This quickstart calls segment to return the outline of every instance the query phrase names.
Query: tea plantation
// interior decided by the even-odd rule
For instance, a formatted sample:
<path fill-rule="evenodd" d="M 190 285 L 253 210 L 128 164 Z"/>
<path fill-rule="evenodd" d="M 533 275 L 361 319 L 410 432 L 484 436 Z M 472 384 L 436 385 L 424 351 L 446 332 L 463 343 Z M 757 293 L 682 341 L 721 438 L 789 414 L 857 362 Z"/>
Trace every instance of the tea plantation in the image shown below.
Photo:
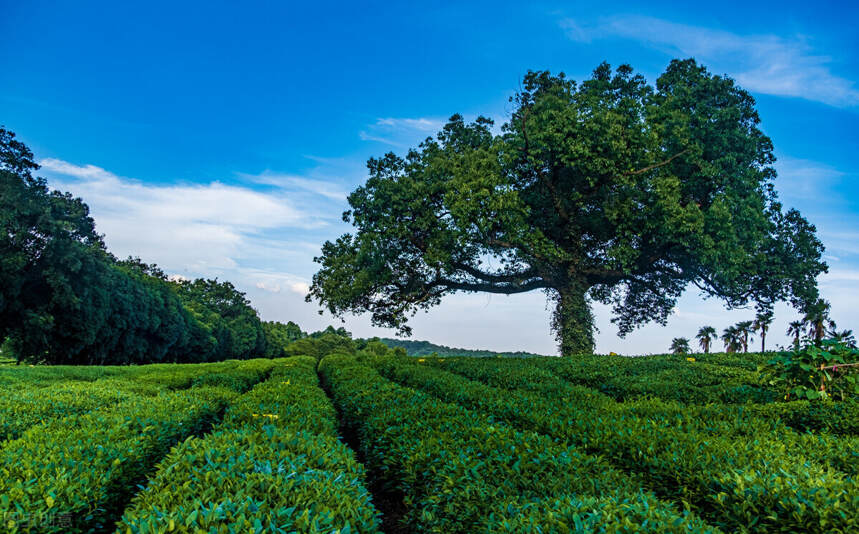
<path fill-rule="evenodd" d="M 0 366 L 0 509 L 4 531 L 154 533 L 371 532 L 859 532 L 859 404 L 855 401 L 786 401 L 756 370 L 771 356 L 752 354 L 702 354 L 690 359 L 682 356 L 541 358 L 490 358 L 410 357 L 372 341 L 362 350 L 274 359 L 116 367 Z"/>

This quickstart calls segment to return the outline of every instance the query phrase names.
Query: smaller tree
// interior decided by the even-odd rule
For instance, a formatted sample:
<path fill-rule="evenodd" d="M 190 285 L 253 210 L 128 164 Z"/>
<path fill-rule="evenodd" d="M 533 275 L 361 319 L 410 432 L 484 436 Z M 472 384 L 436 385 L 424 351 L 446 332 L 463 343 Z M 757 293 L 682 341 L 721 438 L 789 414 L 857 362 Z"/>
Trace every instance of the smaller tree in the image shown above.
<path fill-rule="evenodd" d="M 771 309 L 759 310 L 753 325 L 753 329 L 760 332 L 761 338 L 761 352 L 765 352 L 765 341 L 768 330 L 773 321 L 773 313 Z"/>
<path fill-rule="evenodd" d="M 688 354 L 690 351 L 690 346 L 689 339 L 683 337 L 673 338 L 670 348 L 671 353 L 676 354 Z"/>
<path fill-rule="evenodd" d="M 741 341 L 743 352 L 746 353 L 748 352 L 748 345 L 752 335 L 753 331 L 753 321 L 741 321 L 736 325 L 736 329 L 739 335 Z"/>
<path fill-rule="evenodd" d="M 830 321 L 830 330 L 826 333 L 828 338 L 845 345 L 849 348 L 856 349 L 856 340 L 854 336 L 853 331 L 848 329 L 839 331 L 834 321 Z"/>
<path fill-rule="evenodd" d="M 730 326 L 725 328 L 721 337 L 725 347 L 726 352 L 731 353 L 739 352 L 742 347 L 741 335 L 736 326 Z"/>
<path fill-rule="evenodd" d="M 711 326 L 702 326 L 695 337 L 699 340 L 699 344 L 704 352 L 705 353 L 709 353 L 712 342 L 715 337 L 716 337 L 717 333 L 715 328 Z"/>
<path fill-rule="evenodd" d="M 805 314 L 803 321 L 808 329 L 808 335 L 816 345 L 820 345 L 821 340 L 824 338 L 827 324 L 831 322 L 829 316 L 831 308 L 830 304 L 825 300 L 820 298 L 807 306 L 805 310 Z"/>
<path fill-rule="evenodd" d="M 786 333 L 794 338 L 794 350 L 798 350 L 800 345 L 800 339 L 804 331 L 805 327 L 805 323 L 801 320 L 797 320 L 790 323 Z"/>

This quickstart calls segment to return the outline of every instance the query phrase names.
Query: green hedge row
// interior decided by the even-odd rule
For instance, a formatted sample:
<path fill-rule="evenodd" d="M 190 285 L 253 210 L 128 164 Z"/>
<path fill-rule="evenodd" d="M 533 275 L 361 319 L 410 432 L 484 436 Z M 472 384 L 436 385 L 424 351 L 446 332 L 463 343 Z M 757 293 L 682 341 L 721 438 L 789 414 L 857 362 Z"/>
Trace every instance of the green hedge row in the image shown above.
<path fill-rule="evenodd" d="M 349 355 L 329 355 L 320 362 L 319 371 L 346 423 L 357 435 L 367 463 L 389 490 L 403 493 L 408 526 L 414 531 L 447 533 L 452 532 L 506 531 L 503 521 L 522 521 L 512 501 L 530 512 L 532 500 L 538 503 L 574 495 L 578 498 L 598 499 L 606 509 L 606 530 L 619 523 L 622 511 L 631 501 L 638 501 L 641 509 L 650 509 L 658 521 L 637 526 L 636 531 L 669 532 L 713 531 L 690 513 L 680 512 L 649 495 L 639 493 L 637 481 L 611 468 L 602 458 L 584 454 L 532 432 L 521 432 L 457 405 L 446 403 L 424 393 L 400 386 L 382 377 L 378 372 Z"/>
<path fill-rule="evenodd" d="M 684 420 L 671 417 L 661 418 L 654 413 L 641 417 L 618 403 L 619 409 L 608 409 L 600 402 L 590 406 L 579 398 L 572 402 L 562 396 L 544 395 L 529 391 L 494 388 L 405 358 L 376 358 L 375 363 L 383 373 L 402 383 L 420 387 L 443 399 L 470 406 L 521 426 L 537 430 L 593 452 L 603 453 L 615 464 L 643 476 L 650 488 L 678 502 L 689 502 L 705 516 L 728 529 L 747 529 L 751 531 L 790 531 L 845 532 L 859 528 L 859 488 L 856 481 L 812 458 L 786 453 L 787 446 L 777 440 L 753 437 L 748 439 L 718 437 L 722 430 L 710 433 L 671 428 Z M 482 365 L 477 361 L 467 364 L 457 364 L 457 372 Z M 801 446 L 794 443 L 793 451 L 798 452 Z"/>
<path fill-rule="evenodd" d="M 492 532 L 542 534 L 596 533 L 623 534 L 642 532 L 677 532 L 676 517 L 673 513 L 666 513 L 665 506 L 655 506 L 652 496 L 641 493 L 636 494 L 621 493 L 607 498 L 599 498 L 568 495 L 532 501 L 513 500 L 503 505 L 500 512 L 491 514 L 487 522 L 487 531 Z M 692 532 L 692 526 L 685 532 Z"/>
<path fill-rule="evenodd" d="M 102 381 L 95 382 L 73 382 L 52 387 L 15 389 L 6 393 L 0 406 L 0 442 L 18 438 L 24 430 L 41 422 L 53 420 L 115 404 L 124 399 L 133 388 L 125 388 L 126 384 L 106 384 Z"/>
<path fill-rule="evenodd" d="M 199 388 L 190 391 L 164 393 L 154 397 L 144 397 L 131 394 L 123 402 L 104 409 L 67 417 L 30 428 L 19 439 L 6 442 L 0 452 L 0 518 L 9 532 L 89 532 L 102 529 L 117 516 L 133 488 L 174 443 L 208 428 L 219 416 L 233 392 L 220 388 Z"/>
<path fill-rule="evenodd" d="M 855 402 L 821 404 L 804 401 L 785 403 L 729 405 L 722 404 L 690 405 L 655 398 L 631 400 L 621 403 L 612 402 L 610 398 L 578 385 L 569 383 L 549 372 L 526 361 L 508 360 L 489 362 L 466 358 L 424 358 L 426 364 L 446 369 L 495 387 L 533 391 L 552 398 L 563 396 L 572 401 L 580 398 L 593 408 L 611 409 L 631 416 L 650 419 L 654 424 L 662 424 L 670 428 L 728 439 L 768 439 L 777 441 L 775 448 L 786 448 L 787 452 L 809 456 L 820 462 L 830 464 L 851 475 L 859 474 L 859 438 L 855 435 L 857 410 Z M 810 430 L 825 432 L 819 435 L 797 434 L 796 430 L 803 432 Z M 840 439 L 824 433 L 844 435 Z"/>
<path fill-rule="evenodd" d="M 620 401 L 648 396 L 677 401 L 689 404 L 701 404 L 710 402 L 743 403 L 749 400 L 757 402 L 770 402 L 776 400 L 778 393 L 761 385 L 759 376 L 755 369 L 710 363 L 706 360 L 718 361 L 716 355 L 688 355 L 696 361 L 688 361 L 685 356 L 650 356 L 633 358 L 618 356 L 583 356 L 574 358 L 549 358 L 531 359 L 522 363 L 539 367 L 550 371 L 571 382 L 592 388 Z"/>
<path fill-rule="evenodd" d="M 859 436 L 859 400 L 848 400 L 841 402 L 830 401 L 824 402 L 818 401 L 798 400 L 787 402 L 770 404 L 751 407 L 755 411 L 764 417 L 780 419 L 793 428 L 801 431 L 820 432 L 826 432 L 838 435 L 855 437 Z M 854 450 L 854 455 L 859 455 L 859 445 Z"/>
<path fill-rule="evenodd" d="M 319 385 L 315 370 L 315 358 L 296 357 L 276 361 L 269 379 L 235 400 L 214 432 L 202 438 L 191 438 L 175 448 L 160 464 L 157 473 L 142 492 L 137 495 L 118 525 L 118 532 L 151 533 L 170 531 L 230 533 L 247 532 L 378 532 L 379 518 L 364 484 L 364 470 L 351 451 L 336 438 L 337 422 L 333 406 Z"/>
<path fill-rule="evenodd" d="M 275 361 L 268 359 L 239 360 L 233 366 L 220 371 L 204 373 L 194 377 L 191 383 L 191 387 L 209 386 L 222 387 L 241 393 L 245 392 L 261 381 L 265 380 L 275 365 Z"/>

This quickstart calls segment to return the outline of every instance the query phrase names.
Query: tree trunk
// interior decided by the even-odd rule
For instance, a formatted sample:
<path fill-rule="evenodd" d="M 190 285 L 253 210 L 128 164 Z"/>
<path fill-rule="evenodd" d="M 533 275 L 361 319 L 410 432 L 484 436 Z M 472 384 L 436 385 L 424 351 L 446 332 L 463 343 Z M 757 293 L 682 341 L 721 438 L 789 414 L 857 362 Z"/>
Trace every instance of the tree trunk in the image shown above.
<path fill-rule="evenodd" d="M 582 284 L 572 284 L 567 287 L 559 290 L 556 299 L 556 309 L 553 316 L 552 326 L 559 344 L 559 349 L 562 356 L 569 356 L 582 353 L 591 354 L 594 349 L 594 323 L 592 311 L 586 296 L 587 288 Z"/>
<path fill-rule="evenodd" d="M 762 330 L 761 335 L 761 351 L 762 353 L 765 352 L 765 344 L 766 332 Z"/>

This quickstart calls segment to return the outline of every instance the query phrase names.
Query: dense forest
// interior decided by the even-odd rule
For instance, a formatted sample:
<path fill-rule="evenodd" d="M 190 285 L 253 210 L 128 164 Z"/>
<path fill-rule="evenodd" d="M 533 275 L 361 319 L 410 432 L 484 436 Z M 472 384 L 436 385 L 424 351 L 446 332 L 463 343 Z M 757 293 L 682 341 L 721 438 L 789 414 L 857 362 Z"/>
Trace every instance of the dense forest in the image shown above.
<path fill-rule="evenodd" d="M 40 168 L 28 147 L 16 139 L 14 133 L 0 127 L 0 323 L 0 337 L 5 357 L 10 353 L 19 361 L 61 364 L 123 364 L 169 362 L 204 362 L 265 356 L 280 357 L 288 344 L 307 335 L 294 323 L 263 322 L 244 294 L 228 282 L 215 279 L 172 280 L 160 269 L 137 258 L 119 259 L 108 251 L 83 200 L 49 188 L 45 179 L 32 174 Z"/>

